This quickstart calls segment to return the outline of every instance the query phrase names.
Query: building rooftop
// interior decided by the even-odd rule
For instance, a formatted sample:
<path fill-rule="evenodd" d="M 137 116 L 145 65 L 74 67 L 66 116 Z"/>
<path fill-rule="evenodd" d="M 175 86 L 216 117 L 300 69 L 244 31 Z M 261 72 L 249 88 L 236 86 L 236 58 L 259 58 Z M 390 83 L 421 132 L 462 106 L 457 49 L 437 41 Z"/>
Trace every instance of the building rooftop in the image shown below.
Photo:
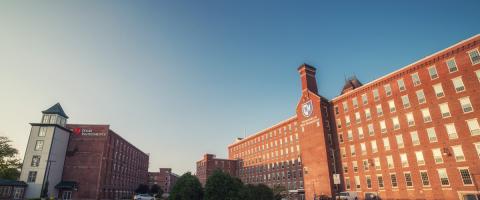
<path fill-rule="evenodd" d="M 56 104 L 49 108 L 49 109 L 42 111 L 43 114 L 57 114 L 64 117 L 68 119 L 68 117 L 65 113 L 61 105 L 59 104 L 61 103 L 56 103 Z"/>

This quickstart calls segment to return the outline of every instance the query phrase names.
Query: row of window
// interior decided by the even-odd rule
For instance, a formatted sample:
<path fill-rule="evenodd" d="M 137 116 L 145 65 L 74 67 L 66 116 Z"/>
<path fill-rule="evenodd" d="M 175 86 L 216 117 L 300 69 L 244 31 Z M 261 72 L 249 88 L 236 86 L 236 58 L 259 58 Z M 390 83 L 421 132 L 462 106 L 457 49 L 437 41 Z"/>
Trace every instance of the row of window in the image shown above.
<path fill-rule="evenodd" d="M 458 175 L 461 179 L 464 186 L 469 186 L 473 185 L 472 177 L 468 167 L 457 167 Z M 436 169 L 440 184 L 442 187 L 446 187 L 450 186 L 450 182 L 449 177 L 445 168 Z M 427 169 L 419 171 L 419 175 L 421 182 L 422 187 L 431 187 L 431 183 Z M 414 187 L 414 183 L 412 177 L 412 172 L 404 172 L 403 177 L 405 184 L 407 188 Z M 398 188 L 398 178 L 396 173 L 390 173 L 389 175 L 391 188 Z M 377 174 L 377 185 L 379 189 L 385 188 L 385 184 L 384 179 L 382 174 Z M 365 178 L 365 184 L 367 189 L 372 189 L 372 179 L 370 175 L 366 175 Z M 356 189 L 361 189 L 361 185 L 360 176 L 354 176 L 354 184 Z M 347 190 L 352 190 L 351 185 L 350 178 L 346 176 L 345 181 L 345 186 Z"/>
<path fill-rule="evenodd" d="M 292 130 L 296 132 L 298 130 L 297 127 L 297 123 L 296 121 L 291 123 L 286 124 L 282 127 L 278 128 L 278 130 L 269 131 L 268 133 L 266 132 L 262 133 L 262 135 L 260 135 L 254 138 L 249 138 L 249 139 L 245 141 L 241 141 L 241 143 L 240 144 L 236 144 L 234 147 L 230 148 L 230 151 L 237 151 L 241 149 L 246 148 L 260 142 L 267 141 L 271 138 L 280 137 L 281 137 L 283 132 L 283 136 L 286 136 L 287 132 L 287 129 L 291 134 Z"/>
<path fill-rule="evenodd" d="M 240 149 L 243 151 L 234 153 L 234 158 L 247 156 L 248 155 L 252 155 L 258 153 L 256 152 L 261 152 L 267 150 L 271 148 L 282 147 L 285 145 L 289 145 L 289 143 L 291 144 L 295 142 L 298 142 L 299 138 L 298 133 L 294 134 L 296 135 L 291 135 L 288 137 L 280 138 L 280 139 L 268 142 L 264 142 L 262 145 L 258 145 L 252 148 L 246 149 Z"/>

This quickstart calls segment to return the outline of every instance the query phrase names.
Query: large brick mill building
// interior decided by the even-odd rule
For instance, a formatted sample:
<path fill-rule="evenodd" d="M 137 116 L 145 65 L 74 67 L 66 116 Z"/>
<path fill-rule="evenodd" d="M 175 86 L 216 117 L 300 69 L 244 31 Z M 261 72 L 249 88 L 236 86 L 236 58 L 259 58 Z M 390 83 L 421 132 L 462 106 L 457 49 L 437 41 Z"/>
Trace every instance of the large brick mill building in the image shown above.
<path fill-rule="evenodd" d="M 41 123 L 33 123 L 25 155 L 20 179 L 28 184 L 25 194 L 25 198 L 38 198 L 43 194 L 61 199 L 116 199 L 131 198 L 135 189 L 141 184 L 147 184 L 149 156 L 134 146 L 110 129 L 109 125 L 67 124 L 67 117 L 59 103 L 44 111 Z"/>
<path fill-rule="evenodd" d="M 206 183 L 209 176 L 212 175 L 215 170 L 220 170 L 232 176 L 236 176 L 238 171 L 237 166 L 238 168 L 238 162 L 237 160 L 233 160 L 216 158 L 216 156 L 212 154 L 205 154 L 202 159 L 196 162 L 196 175 L 199 179 L 200 182 L 204 187 Z"/>
<path fill-rule="evenodd" d="M 480 35 L 476 35 L 389 74 L 363 85 L 355 76 L 347 80 L 339 96 L 329 100 L 318 94 L 315 68 L 305 64 L 299 67 L 302 90 L 299 102 L 295 108 L 296 115 L 271 127 L 228 145 L 229 159 L 238 160 L 239 164 L 238 176 L 246 183 L 262 183 L 272 186 L 281 183 L 299 198 L 312 199 L 322 196 L 331 196 L 340 191 L 356 191 L 361 199 L 374 195 L 384 199 L 478 199 L 480 179 L 480 129 L 479 125 L 480 113 Z"/>
<path fill-rule="evenodd" d="M 151 186 L 156 184 L 157 185 L 161 188 L 164 193 L 168 195 L 171 191 L 176 182 L 179 177 L 177 174 L 173 173 L 171 168 L 159 168 L 159 172 L 149 172 L 148 175 L 148 184 L 151 188 Z"/>

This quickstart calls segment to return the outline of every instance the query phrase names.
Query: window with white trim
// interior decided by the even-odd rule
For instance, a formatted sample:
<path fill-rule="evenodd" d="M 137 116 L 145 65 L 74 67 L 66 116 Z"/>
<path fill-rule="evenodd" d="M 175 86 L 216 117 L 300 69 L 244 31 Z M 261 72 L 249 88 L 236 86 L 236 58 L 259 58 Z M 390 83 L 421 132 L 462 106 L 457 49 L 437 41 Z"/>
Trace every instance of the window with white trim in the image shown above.
<path fill-rule="evenodd" d="M 361 127 L 359 127 L 357 128 L 359 139 L 363 139 L 364 137 L 363 128 Z"/>
<path fill-rule="evenodd" d="M 428 108 L 423 108 L 425 109 L 421 109 L 421 111 L 424 123 L 427 123 L 432 121 L 429 110 Z"/>
<path fill-rule="evenodd" d="M 383 141 L 384 147 L 386 151 L 389 150 L 390 150 L 390 146 L 389 139 L 390 138 L 387 137 L 383 138 Z"/>
<path fill-rule="evenodd" d="M 415 73 L 411 75 L 414 87 L 415 86 L 417 86 L 421 84 L 421 83 L 418 73 Z"/>
<path fill-rule="evenodd" d="M 340 119 L 336 119 L 337 124 L 337 128 L 342 128 L 342 124 Z"/>
<path fill-rule="evenodd" d="M 369 164 L 367 159 L 364 159 L 362 162 L 364 171 L 368 171 L 369 169 Z"/>
<path fill-rule="evenodd" d="M 404 154 L 400 154 L 400 156 L 402 167 L 408 167 L 409 165 L 406 153 L 402 153 Z"/>
<path fill-rule="evenodd" d="M 420 141 L 419 138 L 418 133 L 417 131 L 414 131 L 410 132 L 411 137 L 413 146 L 415 146 L 420 145 Z"/>
<path fill-rule="evenodd" d="M 384 84 L 384 88 L 386 96 L 391 96 L 392 93 L 390 84 L 386 84 L 385 86 Z"/>
<path fill-rule="evenodd" d="M 409 187 L 413 187 L 413 183 L 411 173 L 409 172 L 404 172 L 404 177 L 406 182 L 406 186 Z"/>
<path fill-rule="evenodd" d="M 412 112 L 406 114 L 407 122 L 408 126 L 410 127 L 415 125 L 414 117 Z"/>
<path fill-rule="evenodd" d="M 381 130 L 382 133 L 386 133 L 387 129 L 386 128 L 386 124 L 384 120 L 380 121 L 379 123 Z"/>
<path fill-rule="evenodd" d="M 421 151 L 416 151 L 415 153 L 417 161 L 417 164 L 420 166 L 425 165 L 425 161 L 424 159 L 423 152 Z"/>
<path fill-rule="evenodd" d="M 463 82 L 461 76 L 451 79 L 456 92 L 458 93 L 459 92 L 465 91 L 465 87 Z"/>
<path fill-rule="evenodd" d="M 432 128 L 428 128 L 426 129 L 427 133 L 430 143 L 436 142 L 438 141 L 434 127 L 430 127 Z"/>
<path fill-rule="evenodd" d="M 398 88 L 399 86 L 399 91 L 404 91 L 406 89 L 403 79 L 399 79 L 398 81 L 397 79 Z"/>
<path fill-rule="evenodd" d="M 350 148 L 351 156 L 355 156 L 356 154 L 355 150 L 355 146 L 354 145 L 350 145 Z"/>
<path fill-rule="evenodd" d="M 480 81 L 480 70 L 476 70 L 475 72 L 478 80 Z"/>
<path fill-rule="evenodd" d="M 389 100 L 391 101 L 388 101 L 388 105 L 389 105 L 390 112 L 395 112 L 396 110 L 395 104 L 393 100 Z"/>
<path fill-rule="evenodd" d="M 345 147 L 342 147 L 340 148 L 342 157 L 345 158 L 346 156 L 346 152 Z M 267 153 L 267 155 L 268 155 L 268 154 Z"/>
<path fill-rule="evenodd" d="M 348 130 L 347 133 L 347 138 L 349 141 L 353 141 L 353 135 L 352 130 Z"/>
<path fill-rule="evenodd" d="M 437 98 L 439 98 L 444 97 L 444 93 L 443 88 L 441 84 L 442 83 L 438 83 L 438 84 L 433 85 L 433 88 L 435 92 Z"/>
<path fill-rule="evenodd" d="M 452 146 L 452 148 L 453 154 L 457 162 L 460 162 L 465 161 L 465 158 L 461 145 L 456 145 L 458 146 Z"/>
<path fill-rule="evenodd" d="M 354 172 L 358 172 L 358 165 L 357 161 L 352 161 L 353 170 Z"/>
<path fill-rule="evenodd" d="M 354 109 L 358 108 L 358 102 L 357 97 L 354 97 L 352 100 L 352 102 Z"/>
<path fill-rule="evenodd" d="M 446 131 L 448 135 L 449 139 L 457 139 L 458 137 L 458 136 L 454 123 L 448 123 L 450 124 L 445 124 Z"/>
<path fill-rule="evenodd" d="M 472 65 L 475 65 L 480 63 L 480 54 L 478 50 L 479 49 L 474 49 L 476 50 L 472 50 L 468 52 L 470 59 L 472 63 Z"/>
<path fill-rule="evenodd" d="M 378 187 L 380 188 L 384 188 L 384 183 L 383 178 L 381 174 L 377 174 Z"/>
<path fill-rule="evenodd" d="M 40 137 L 44 137 L 45 136 L 47 131 L 47 127 L 40 127 L 38 135 Z"/>
<path fill-rule="evenodd" d="M 432 152 L 434 160 L 436 164 L 440 164 L 443 163 L 443 159 L 442 154 L 440 148 L 434 148 L 436 149 L 432 149 Z"/>
<path fill-rule="evenodd" d="M 408 96 L 409 95 L 405 95 L 401 97 L 403 106 L 405 108 L 409 108 L 410 106 L 410 102 Z"/>
<path fill-rule="evenodd" d="M 354 179 L 355 177 L 355 184 L 357 189 L 360 189 L 361 187 L 360 183 L 360 179 L 359 176 L 355 176 Z"/>
<path fill-rule="evenodd" d="M 450 110 L 448 104 L 448 102 L 440 104 L 439 105 L 440 109 L 442 117 L 442 118 L 446 118 L 451 116 Z"/>
<path fill-rule="evenodd" d="M 472 119 L 466 120 L 468 128 L 469 128 L 470 134 L 474 136 L 476 135 L 480 135 L 480 128 L 477 118 Z"/>
<path fill-rule="evenodd" d="M 464 185 L 473 185 L 473 181 L 470 173 L 468 168 L 460 168 L 458 169 Z"/>
<path fill-rule="evenodd" d="M 383 115 L 383 111 L 382 106 L 383 105 L 379 104 L 377 105 L 376 106 L 377 114 L 378 116 L 382 116 Z"/>
<path fill-rule="evenodd" d="M 374 129 L 373 124 L 368 124 L 367 128 L 368 126 L 368 132 L 370 136 L 373 136 L 374 134 Z"/>
<path fill-rule="evenodd" d="M 27 180 L 28 183 L 32 183 L 36 181 L 37 173 L 37 171 L 29 171 L 28 175 Z"/>
<path fill-rule="evenodd" d="M 371 119 L 371 115 L 370 108 L 366 108 L 368 109 L 365 109 L 365 116 L 366 120 L 370 120 Z"/>
<path fill-rule="evenodd" d="M 381 168 L 380 158 L 379 157 L 375 157 L 374 160 L 375 169 L 380 170 Z"/>
<path fill-rule="evenodd" d="M 370 189 L 372 188 L 372 183 L 371 176 L 366 176 L 366 180 L 367 188 Z"/>
<path fill-rule="evenodd" d="M 361 121 L 360 113 L 359 112 L 355 112 L 355 119 L 356 123 L 360 123 Z"/>
<path fill-rule="evenodd" d="M 350 185 L 350 180 L 347 176 L 345 179 L 346 190 L 350 190 L 351 186 Z"/>
<path fill-rule="evenodd" d="M 417 99 L 420 105 L 421 104 L 422 104 L 426 102 L 425 94 L 424 94 L 423 90 L 420 90 L 416 91 L 416 93 Z"/>
<path fill-rule="evenodd" d="M 396 174 L 392 173 L 394 174 L 390 174 L 391 182 L 393 188 L 399 187 L 398 186 Z"/>
<path fill-rule="evenodd" d="M 348 112 L 348 106 L 347 102 L 342 102 L 342 105 L 344 112 Z"/>
<path fill-rule="evenodd" d="M 394 128 L 394 130 L 396 130 L 400 129 L 400 125 L 398 117 L 392 117 L 392 121 Z"/>
<path fill-rule="evenodd" d="M 345 116 L 346 126 L 347 127 L 349 127 L 351 123 L 350 118 L 350 116 Z"/>
<path fill-rule="evenodd" d="M 388 169 L 390 169 L 394 168 L 394 164 L 392 155 L 390 155 L 386 156 L 386 157 Z"/>
<path fill-rule="evenodd" d="M 422 185 L 425 186 L 430 186 L 429 178 L 428 175 L 427 171 L 423 170 L 421 171 L 420 172 L 420 176 L 422 181 Z"/>
<path fill-rule="evenodd" d="M 362 97 L 361 95 L 363 105 L 369 104 L 368 103 L 368 99 L 367 94 L 362 94 Z"/>
<path fill-rule="evenodd" d="M 43 150 L 44 142 L 43 140 L 37 140 L 35 146 L 35 151 L 38 151 Z"/>
<path fill-rule="evenodd" d="M 361 154 L 364 155 L 368 154 L 367 153 L 366 147 L 365 143 L 360 143 L 361 150 Z"/>
<path fill-rule="evenodd" d="M 372 91 L 374 99 L 374 101 L 378 101 L 380 99 L 378 89 L 373 89 Z"/>
<path fill-rule="evenodd" d="M 428 68 L 428 70 L 430 77 L 432 80 L 438 78 L 438 74 L 435 66 L 432 66 Z"/>
<path fill-rule="evenodd" d="M 440 180 L 442 186 L 449 186 L 450 184 L 449 185 L 449 180 L 446 169 L 444 168 L 440 169 L 437 169 L 437 170 Z"/>
<path fill-rule="evenodd" d="M 446 61 L 446 62 L 448 69 L 448 70 L 450 73 L 458 71 L 458 70 L 455 59 L 453 58 Z"/>
<path fill-rule="evenodd" d="M 480 157 L 480 143 L 474 143 L 475 148 L 477 152 L 477 156 Z"/>
<path fill-rule="evenodd" d="M 471 103 L 469 97 L 466 97 L 459 99 L 463 112 L 466 113 L 473 112 L 473 108 Z"/>
<path fill-rule="evenodd" d="M 378 150 L 377 144 L 375 140 L 372 140 L 371 143 L 372 153 L 376 153 Z"/>
<path fill-rule="evenodd" d="M 335 114 L 338 115 L 339 114 L 339 110 L 338 106 L 334 106 Z"/>
<path fill-rule="evenodd" d="M 401 135 L 397 135 L 395 136 L 396 138 L 397 145 L 399 149 L 404 147 L 404 145 L 403 136 Z"/>
<path fill-rule="evenodd" d="M 343 143 L 344 142 L 343 133 L 341 132 L 338 133 L 339 141 L 341 143 Z M 267 150 L 268 148 L 268 142 L 267 144 Z M 293 153 L 293 150 L 292 151 Z"/>

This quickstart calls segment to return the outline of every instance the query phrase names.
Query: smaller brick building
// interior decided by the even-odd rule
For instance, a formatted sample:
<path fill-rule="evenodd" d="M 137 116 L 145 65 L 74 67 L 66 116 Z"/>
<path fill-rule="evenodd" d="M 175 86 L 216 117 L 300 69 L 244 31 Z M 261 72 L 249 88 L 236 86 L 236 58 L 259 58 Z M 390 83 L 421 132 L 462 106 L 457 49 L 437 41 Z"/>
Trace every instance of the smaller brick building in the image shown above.
<path fill-rule="evenodd" d="M 208 178 L 214 171 L 218 169 L 233 176 L 237 176 L 237 172 L 238 162 L 237 160 L 223 159 L 216 158 L 215 155 L 211 154 L 205 154 L 202 160 L 198 161 L 197 162 L 196 176 L 198 177 L 203 187 L 205 184 Z"/>
<path fill-rule="evenodd" d="M 161 168 L 160 167 L 159 172 L 149 172 L 148 175 L 148 183 L 150 187 L 155 184 L 159 185 L 165 194 L 169 194 L 171 191 L 177 180 L 179 176 L 176 174 L 172 172 L 171 168 Z"/>

